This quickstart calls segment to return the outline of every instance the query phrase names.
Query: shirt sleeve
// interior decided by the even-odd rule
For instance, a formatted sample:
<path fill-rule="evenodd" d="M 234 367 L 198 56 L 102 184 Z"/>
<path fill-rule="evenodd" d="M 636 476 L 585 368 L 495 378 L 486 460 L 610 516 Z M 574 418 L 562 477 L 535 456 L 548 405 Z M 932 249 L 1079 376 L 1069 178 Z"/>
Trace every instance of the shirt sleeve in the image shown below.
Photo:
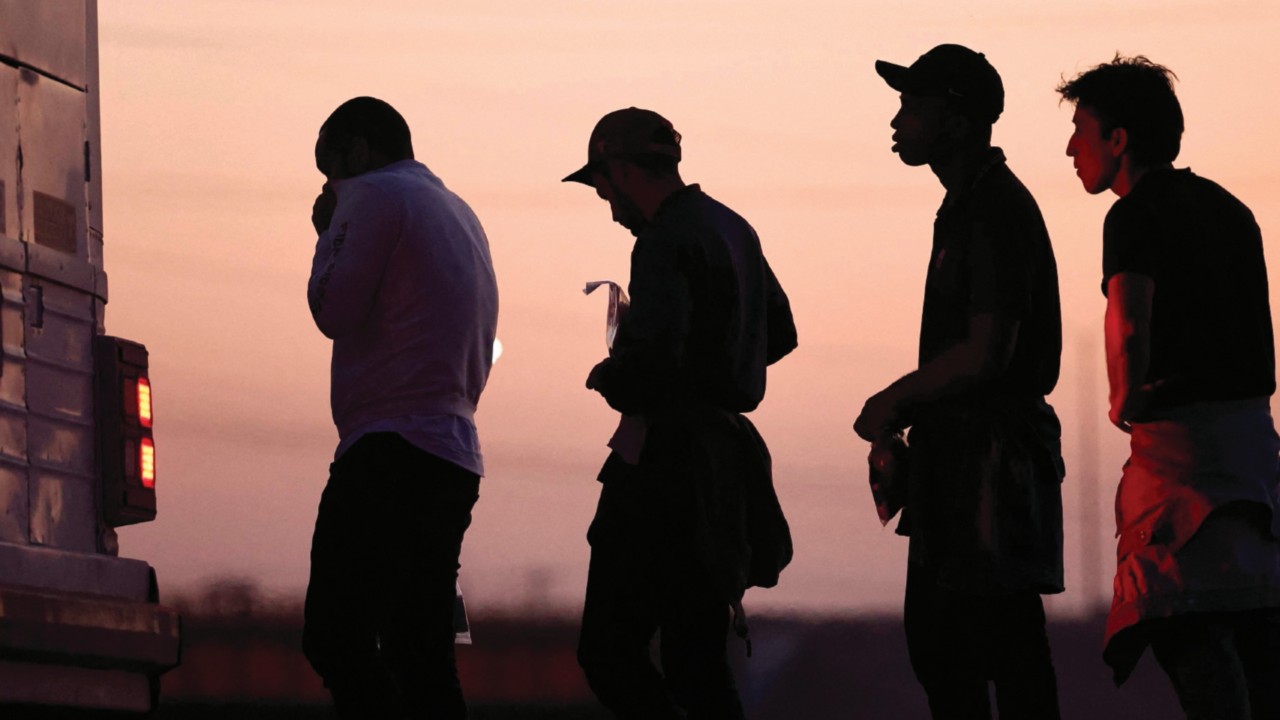
<path fill-rule="evenodd" d="M 1106 296 L 1108 280 L 1115 275 L 1124 272 L 1140 274 L 1154 279 L 1156 274 L 1156 256 L 1153 239 L 1157 232 L 1153 223 L 1144 218 L 1135 206 L 1121 200 L 1116 202 L 1105 218 L 1103 236 L 1103 265 L 1102 292 Z"/>
<path fill-rule="evenodd" d="M 621 324 L 610 356 L 603 364 L 605 368 L 601 392 L 612 407 L 623 412 L 642 412 L 668 400 L 672 391 L 670 385 L 683 361 L 683 352 L 689 332 L 692 311 L 690 290 L 687 279 L 679 266 L 677 242 L 672 237 L 639 238 L 632 252 L 629 288 L 630 306 Z"/>
<path fill-rule="evenodd" d="M 318 238 L 308 285 L 308 303 L 317 326 L 328 338 L 338 338 L 360 329 L 367 320 L 378 292 L 391 253 L 401 234 L 402 216 L 392 199 L 372 184 L 357 181 L 344 184 L 339 191 L 337 205 L 329 228 Z"/>

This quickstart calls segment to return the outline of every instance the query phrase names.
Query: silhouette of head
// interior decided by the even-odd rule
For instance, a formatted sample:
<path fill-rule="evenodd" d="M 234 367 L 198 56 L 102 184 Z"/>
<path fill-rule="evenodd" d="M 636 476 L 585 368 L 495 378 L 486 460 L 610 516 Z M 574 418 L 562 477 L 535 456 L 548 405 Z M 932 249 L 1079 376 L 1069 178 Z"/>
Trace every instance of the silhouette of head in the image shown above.
<path fill-rule="evenodd" d="M 1003 84 L 998 73 L 982 54 L 960 45 L 944 44 L 931 49 L 908 67 L 880 60 L 875 63 L 876 71 L 890 87 L 901 93 L 901 107 L 890 126 L 894 129 L 894 150 L 906 164 L 913 166 L 943 160 L 957 149 L 966 145 L 989 144 L 992 126 L 1003 111 L 1004 101 Z"/>
<path fill-rule="evenodd" d="M 1136 162 L 1146 165 L 1157 165 L 1173 162 L 1179 153 L 1184 124 L 1183 113 L 1172 84 L 1176 77 L 1169 69 L 1141 56 L 1127 58 L 1117 55 L 1112 62 L 1099 65 L 1060 85 L 1057 89 L 1064 99 L 1079 107 L 1083 106 L 1091 109 L 1101 122 L 1103 132 L 1108 133 L 1117 128 L 1124 128 L 1128 137 L 1128 151 Z"/>
<path fill-rule="evenodd" d="M 1172 163 L 1179 153 L 1184 124 L 1183 114 L 1172 83 L 1176 76 L 1168 69 L 1141 56 L 1125 58 L 1118 55 L 1110 62 L 1099 65 L 1058 86 L 1057 90 L 1063 98 L 1077 106 L 1073 121 L 1075 128 L 1067 147 L 1067 154 L 1072 157 L 1085 189 L 1092 193 L 1102 192 L 1113 185 L 1123 157 L 1134 166 L 1146 168 Z"/>
<path fill-rule="evenodd" d="M 372 97 L 358 97 L 347 101 L 338 107 L 321 126 L 315 150 L 317 169 L 331 181 L 356 176 L 414 156 L 409 129 L 403 117 L 388 103 Z"/>
<path fill-rule="evenodd" d="M 578 182 L 595 188 L 599 196 L 610 204 L 613 220 L 637 234 L 647 221 L 642 199 L 654 186 L 679 180 L 677 165 L 682 157 L 681 136 L 670 122 L 654 111 L 631 107 L 608 113 L 598 121 L 589 138 L 587 164 L 564 178 L 563 182 Z"/>

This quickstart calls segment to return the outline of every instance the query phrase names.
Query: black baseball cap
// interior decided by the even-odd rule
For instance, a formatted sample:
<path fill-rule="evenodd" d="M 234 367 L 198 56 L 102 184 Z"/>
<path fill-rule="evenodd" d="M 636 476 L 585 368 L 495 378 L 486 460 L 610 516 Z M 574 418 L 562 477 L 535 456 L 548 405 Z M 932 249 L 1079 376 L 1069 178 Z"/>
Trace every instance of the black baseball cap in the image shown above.
<path fill-rule="evenodd" d="M 907 67 L 879 60 L 875 64 L 876 71 L 892 88 L 900 92 L 923 96 L 944 97 L 976 121 L 994 123 L 1004 109 L 1004 90 L 1000 76 L 984 55 L 961 45 L 944 44 L 933 48 Z"/>
<path fill-rule="evenodd" d="M 630 158 L 655 155 L 669 157 L 678 162 L 681 158 L 680 135 L 674 128 L 671 122 L 654 111 L 631 107 L 608 113 L 597 122 L 589 139 L 587 163 L 580 169 L 562 179 L 563 182 L 577 182 L 593 186 L 591 176 L 595 166 L 604 158 Z"/>

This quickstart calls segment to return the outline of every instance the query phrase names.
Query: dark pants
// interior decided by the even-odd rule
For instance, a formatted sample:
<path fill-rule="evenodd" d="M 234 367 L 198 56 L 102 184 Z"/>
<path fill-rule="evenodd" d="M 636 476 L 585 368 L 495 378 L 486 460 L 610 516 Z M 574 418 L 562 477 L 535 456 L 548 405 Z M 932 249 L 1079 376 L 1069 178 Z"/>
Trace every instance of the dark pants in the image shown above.
<path fill-rule="evenodd" d="M 686 485 L 663 482 L 611 456 L 600 476 L 603 484 L 597 512 L 588 534 L 592 549 L 578 654 L 580 664 L 594 693 L 617 717 L 626 720 L 706 719 L 737 720 L 744 716 L 726 655 L 726 640 L 730 619 L 729 603 L 714 588 L 692 552 L 693 509 Z M 650 660 L 650 642 L 659 634 L 662 673 Z"/>
<path fill-rule="evenodd" d="M 1274 720 L 1280 717 L 1280 609 L 1273 608 L 1239 613 L 1198 613 L 1149 622 L 1147 630 L 1154 656 L 1170 678 L 1188 720 Z"/>
<path fill-rule="evenodd" d="M 915 674 L 927 694 L 934 720 L 990 720 L 989 681 L 994 684 L 1000 720 L 1056 720 L 1059 716 L 1056 680 L 1045 628 L 1045 617 L 1040 595 L 1032 591 L 986 596 L 963 594 L 938 586 L 936 574 L 924 566 L 912 562 L 908 571 L 904 616 L 909 655 Z"/>
<path fill-rule="evenodd" d="M 453 615 L 461 543 L 478 495 L 479 478 L 473 473 L 424 452 L 393 433 L 376 433 L 361 438 L 331 466 L 330 478 L 321 498 L 311 551 L 311 572 L 305 607 L 304 652 L 332 694 L 339 715 L 344 718 L 466 718 L 466 712 L 455 665 Z"/>

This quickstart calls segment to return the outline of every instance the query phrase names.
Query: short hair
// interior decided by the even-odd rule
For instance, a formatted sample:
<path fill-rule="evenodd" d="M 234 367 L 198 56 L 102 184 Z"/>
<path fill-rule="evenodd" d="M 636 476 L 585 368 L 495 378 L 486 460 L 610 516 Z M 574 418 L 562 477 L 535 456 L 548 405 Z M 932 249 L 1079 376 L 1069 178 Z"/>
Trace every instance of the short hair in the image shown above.
<path fill-rule="evenodd" d="M 326 135 L 326 141 L 337 147 L 345 147 L 356 138 L 363 138 L 371 149 L 387 156 L 393 160 L 410 159 L 414 157 L 409 127 L 403 117 L 387 102 L 371 97 L 357 97 L 342 103 L 322 124 L 320 131 Z"/>
<path fill-rule="evenodd" d="M 1085 107 L 1097 114 L 1103 134 L 1108 134 L 1117 128 L 1125 128 L 1128 138 L 1128 151 L 1135 162 L 1147 166 L 1171 163 L 1179 155 L 1184 123 L 1182 109 L 1173 88 L 1173 81 L 1178 78 L 1171 70 L 1140 55 L 1127 58 L 1117 54 L 1111 62 L 1101 64 L 1082 73 L 1072 80 L 1063 80 L 1056 89 L 1062 98 L 1079 107 Z"/>

